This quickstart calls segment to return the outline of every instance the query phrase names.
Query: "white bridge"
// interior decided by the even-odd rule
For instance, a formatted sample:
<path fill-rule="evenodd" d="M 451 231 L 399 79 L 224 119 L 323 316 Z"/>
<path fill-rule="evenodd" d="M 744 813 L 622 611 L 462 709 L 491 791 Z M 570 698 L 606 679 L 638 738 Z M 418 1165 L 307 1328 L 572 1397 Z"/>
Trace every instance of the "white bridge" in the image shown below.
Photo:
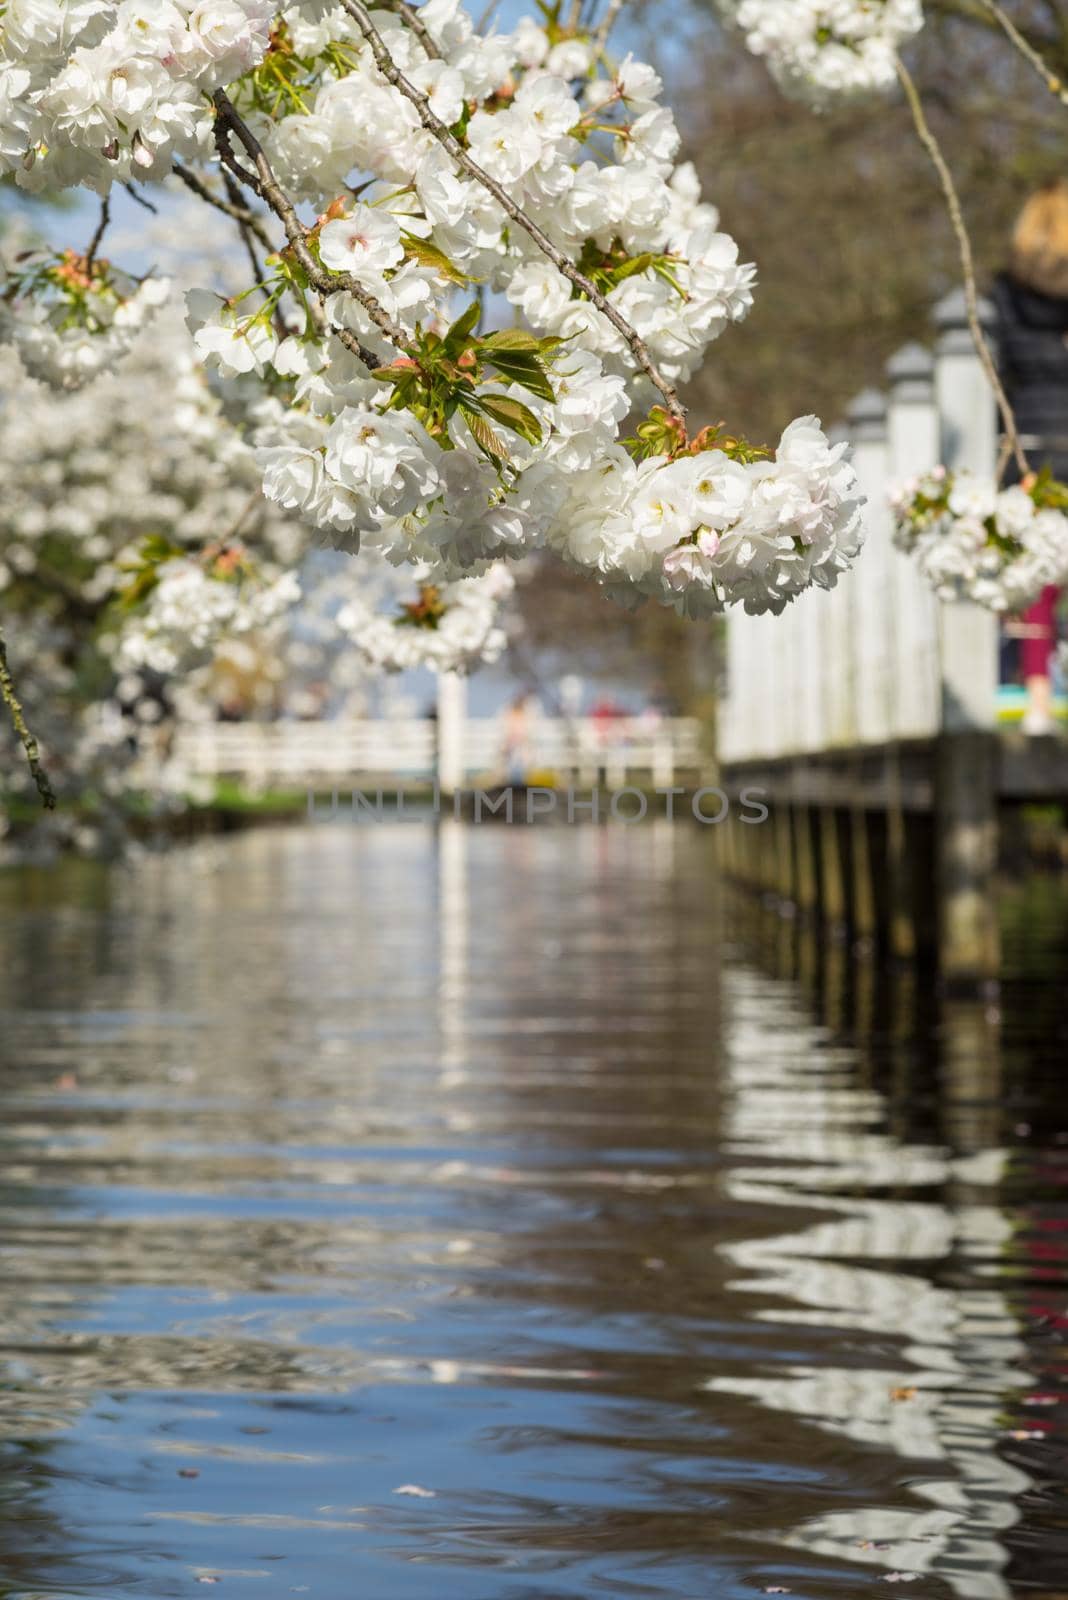
<path fill-rule="evenodd" d="M 588 788 L 602 781 L 612 788 L 621 788 L 632 778 L 643 778 L 658 787 L 669 787 L 679 775 L 697 777 L 709 767 L 703 726 L 696 719 L 637 717 L 573 718 L 529 717 L 521 741 L 509 734 L 505 717 L 464 718 L 460 681 L 443 679 L 437 718 L 406 718 L 220 723 L 186 726 L 177 735 L 175 755 L 191 776 L 208 779 L 236 778 L 254 788 L 319 789 L 417 784 L 439 778 L 446 790 L 505 781 L 574 782 Z"/>

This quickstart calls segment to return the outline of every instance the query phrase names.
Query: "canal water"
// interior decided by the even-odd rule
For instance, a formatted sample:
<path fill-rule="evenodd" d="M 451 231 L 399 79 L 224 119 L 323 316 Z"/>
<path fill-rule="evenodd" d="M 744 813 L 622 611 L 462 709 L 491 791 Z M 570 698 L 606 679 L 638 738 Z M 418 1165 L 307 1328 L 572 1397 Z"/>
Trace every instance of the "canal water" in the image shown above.
<path fill-rule="evenodd" d="M 888 1592 L 979 1600 L 1068 1594 L 1068 1000 L 1068 893 L 1049 880 L 1012 891 L 1005 902 L 1007 973 L 1000 1000 L 949 1003 L 903 978 L 883 984 L 844 951 L 722 888 L 708 830 L 660 822 L 627 827 L 329 826 L 260 831 L 115 868 L 8 872 L 0 890 L 0 1591 L 19 1600 L 221 1595 L 326 1600 L 733 1600 L 764 1593 L 839 1600 Z"/>

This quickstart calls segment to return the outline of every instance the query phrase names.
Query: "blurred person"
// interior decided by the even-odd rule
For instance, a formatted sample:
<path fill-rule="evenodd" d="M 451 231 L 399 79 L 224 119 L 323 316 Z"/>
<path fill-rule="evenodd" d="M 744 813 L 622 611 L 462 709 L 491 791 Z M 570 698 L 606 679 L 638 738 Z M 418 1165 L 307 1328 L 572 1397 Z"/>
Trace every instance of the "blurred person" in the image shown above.
<path fill-rule="evenodd" d="M 1028 198 L 1017 219 L 1013 232 L 1009 267 L 996 278 L 993 291 L 1002 379 L 1019 428 L 1022 447 L 1035 468 L 1048 467 L 1056 479 L 1068 482 L 1068 181 L 1060 179 L 1047 183 Z M 1048 585 L 1036 602 L 1020 616 L 1004 625 L 1009 657 L 1018 645 L 1019 671 L 1028 692 L 1023 727 L 1028 734 L 1047 734 L 1054 730 L 1051 660 L 1057 645 L 1057 588 Z M 1003 480 L 1008 484 L 1019 481 L 1019 473 L 1013 464 Z"/>
<path fill-rule="evenodd" d="M 524 691 L 519 693 L 510 703 L 505 713 L 504 742 L 505 763 L 508 783 L 514 786 L 523 786 L 529 765 L 529 721 L 530 695 Z"/>

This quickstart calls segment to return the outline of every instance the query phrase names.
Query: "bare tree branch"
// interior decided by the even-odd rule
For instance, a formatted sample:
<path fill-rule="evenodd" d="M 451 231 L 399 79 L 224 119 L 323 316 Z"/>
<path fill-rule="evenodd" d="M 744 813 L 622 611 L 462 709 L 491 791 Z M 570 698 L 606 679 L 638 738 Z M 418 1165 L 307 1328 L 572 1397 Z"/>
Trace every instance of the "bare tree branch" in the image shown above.
<path fill-rule="evenodd" d="M 957 240 L 963 276 L 968 322 L 975 348 L 992 389 L 1002 418 L 1007 446 L 1022 476 L 1027 476 L 1030 468 L 1021 444 L 1015 416 L 1004 389 L 981 322 L 973 252 L 954 179 L 940 146 L 927 120 L 918 90 L 905 64 L 898 57 L 896 69 L 910 109 L 918 136 L 929 156 L 940 181 L 952 227 Z"/>
<path fill-rule="evenodd" d="M 86 252 L 85 261 L 86 271 L 90 272 L 107 229 L 110 221 L 110 198 L 106 195 L 101 198 L 101 207 L 98 225 Z"/>
<path fill-rule="evenodd" d="M 172 171 L 190 191 L 222 213 L 247 226 L 263 247 L 269 251 L 273 251 L 273 242 L 261 218 L 253 210 L 218 197 L 199 176 L 176 159 L 172 163 Z"/>
<path fill-rule="evenodd" d="M 1068 105 L 1068 94 L 1061 80 L 1052 70 L 1037 49 L 1030 43 L 996 0 L 981 0 L 1016 49 L 1043 81 L 1048 91 L 1064 105 Z"/>
<path fill-rule="evenodd" d="M 620 14 L 627 3 L 627 0 L 608 0 L 608 4 L 603 18 L 594 36 L 595 49 L 601 54 L 605 51 L 611 33 Z"/>
<path fill-rule="evenodd" d="M 427 54 L 434 59 L 441 59 L 441 53 L 415 8 L 404 0 L 379 0 L 379 3 L 401 17 L 419 40 Z"/>
<path fill-rule="evenodd" d="M 661 375 L 640 335 L 595 286 L 548 237 L 506 191 L 479 166 L 434 112 L 426 95 L 407 80 L 395 63 L 362 0 L 340 0 L 341 5 L 357 24 L 370 46 L 377 65 L 385 78 L 416 107 L 422 124 L 442 145 L 458 165 L 486 189 L 512 220 L 528 234 L 557 269 L 574 284 L 607 319 L 625 340 L 637 364 L 662 396 L 669 414 L 684 427 L 686 414 L 673 386 Z"/>
<path fill-rule="evenodd" d="M 127 181 L 122 185 L 134 202 L 154 215 L 159 215 L 159 208 L 140 193 L 133 182 Z"/>
<path fill-rule="evenodd" d="M 9 667 L 3 631 L 0 627 L 0 695 L 8 709 L 12 726 L 24 749 L 28 766 L 45 809 L 54 810 L 56 805 L 56 796 L 40 759 L 39 749 L 36 739 L 27 727 L 22 708 L 17 696 Z"/>

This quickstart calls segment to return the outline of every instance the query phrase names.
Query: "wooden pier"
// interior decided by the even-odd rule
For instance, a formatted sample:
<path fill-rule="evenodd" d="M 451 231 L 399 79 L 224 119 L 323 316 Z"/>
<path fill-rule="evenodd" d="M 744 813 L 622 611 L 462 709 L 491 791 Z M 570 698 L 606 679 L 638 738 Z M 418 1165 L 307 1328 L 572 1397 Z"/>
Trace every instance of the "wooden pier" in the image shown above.
<path fill-rule="evenodd" d="M 852 405 L 845 430 L 867 501 L 867 543 L 855 569 L 831 592 L 808 592 L 780 618 L 730 617 L 727 638 L 727 679 L 719 726 L 721 780 L 728 789 L 763 788 L 772 814 L 766 827 L 734 826 L 726 837 L 727 864 L 734 877 L 772 894 L 865 947 L 898 959 L 934 961 L 948 984 L 977 984 L 997 978 L 1000 960 L 996 893 L 1000 828 L 1013 808 L 1068 800 L 1068 743 L 997 728 L 998 621 L 973 603 L 939 603 L 911 560 L 893 547 L 887 489 L 939 463 L 993 475 L 997 451 L 995 404 L 969 335 L 962 294 L 954 292 L 936 307 L 937 344 L 934 353 L 910 344 L 888 363 L 886 394 L 866 390 Z"/>

